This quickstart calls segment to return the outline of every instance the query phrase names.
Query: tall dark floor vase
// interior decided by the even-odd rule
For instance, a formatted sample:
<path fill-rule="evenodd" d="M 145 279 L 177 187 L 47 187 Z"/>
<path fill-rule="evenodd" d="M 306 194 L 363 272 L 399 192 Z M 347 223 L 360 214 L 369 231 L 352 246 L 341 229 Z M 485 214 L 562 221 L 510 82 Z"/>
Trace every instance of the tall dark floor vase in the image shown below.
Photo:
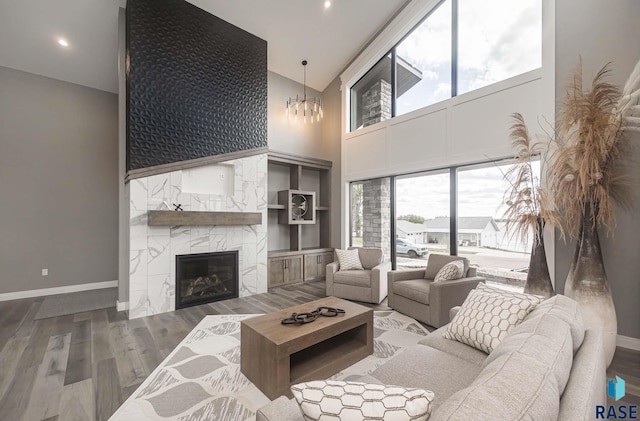
<path fill-rule="evenodd" d="M 617 326 L 617 319 L 614 305 L 604 266 L 597 228 L 594 223 L 591 209 L 587 207 L 583 216 L 581 232 L 572 264 L 565 286 L 565 295 L 577 301 L 581 308 L 586 328 L 596 328 L 602 330 L 603 336 L 605 356 L 608 368 L 612 360 L 616 348 Z"/>
<path fill-rule="evenodd" d="M 543 296 L 548 298 L 554 295 L 554 292 L 548 267 L 543 238 L 543 223 L 541 218 L 538 218 L 536 226 L 537 234 L 532 249 L 526 282 L 524 289 L 525 293 Z"/>

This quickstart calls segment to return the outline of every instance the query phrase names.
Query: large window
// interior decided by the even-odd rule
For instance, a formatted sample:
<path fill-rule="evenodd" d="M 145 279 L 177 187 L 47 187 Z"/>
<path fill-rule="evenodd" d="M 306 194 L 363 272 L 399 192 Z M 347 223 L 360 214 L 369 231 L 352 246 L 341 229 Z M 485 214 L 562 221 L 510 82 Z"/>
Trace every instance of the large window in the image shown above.
<path fill-rule="evenodd" d="M 458 0 L 458 83 L 457 92 L 461 94 L 537 68 L 541 66 L 541 41 L 542 33 L 541 0 L 487 0 L 483 1 L 473 0 Z"/>
<path fill-rule="evenodd" d="M 505 211 L 504 200 L 504 193 L 508 186 L 503 176 L 510 168 L 511 164 L 485 164 L 459 169 L 457 176 L 458 195 L 457 200 L 457 226 L 458 254 L 468 258 L 472 264 L 477 265 L 481 273 L 489 279 L 497 278 L 508 279 L 510 283 L 520 284 L 525 281 L 532 245 L 532 233 L 525 239 L 519 238 L 511 232 L 506 231 L 506 221 L 503 217 Z M 540 161 L 533 161 L 533 174 L 540 174 Z"/>
<path fill-rule="evenodd" d="M 426 266 L 429 252 L 450 253 L 450 227 L 449 223 L 450 211 L 449 170 L 419 174 L 415 174 L 396 178 L 396 199 L 395 248 L 397 269 L 407 269 Z"/>
<path fill-rule="evenodd" d="M 404 176 L 396 178 L 396 232 L 395 236 L 396 269 L 407 269 L 426 266 L 430 252 L 449 254 L 450 235 L 449 222 L 450 209 L 449 170 Z"/>
<path fill-rule="evenodd" d="M 491 281 L 523 287 L 532 247 L 533 233 L 523 240 L 506 230 L 504 192 L 509 188 L 504 176 L 512 165 L 511 161 L 498 161 L 351 183 L 351 246 L 382 247 L 386 261 L 392 259 L 397 270 L 426 267 L 430 253 L 455 254 L 468 258 L 482 276 Z M 538 178 L 540 173 L 540 162 L 537 158 L 532 163 L 533 172 Z M 455 225 L 450 219 L 456 214 Z M 453 224 L 456 228 L 455 232 L 450 231 Z M 391 218 L 395 218 L 394 223 L 392 229 Z"/>
<path fill-rule="evenodd" d="M 400 115 L 435 103 L 451 97 L 451 36 L 452 32 L 451 7 L 451 0 L 447 0 L 440 6 L 396 47 L 396 75 L 397 81 L 396 98 L 396 115 Z"/>
<path fill-rule="evenodd" d="M 351 105 L 352 109 L 351 118 L 351 129 L 353 130 L 371 125 L 375 123 L 389 119 L 392 115 L 392 90 L 391 86 L 392 76 L 391 66 L 392 60 L 391 55 L 387 55 L 380 60 L 369 72 L 352 87 L 351 92 Z"/>
<path fill-rule="evenodd" d="M 351 131 L 445 100 L 453 96 L 471 91 L 540 67 L 542 52 L 542 0 L 442 0 L 429 15 L 410 32 L 351 88 Z"/>

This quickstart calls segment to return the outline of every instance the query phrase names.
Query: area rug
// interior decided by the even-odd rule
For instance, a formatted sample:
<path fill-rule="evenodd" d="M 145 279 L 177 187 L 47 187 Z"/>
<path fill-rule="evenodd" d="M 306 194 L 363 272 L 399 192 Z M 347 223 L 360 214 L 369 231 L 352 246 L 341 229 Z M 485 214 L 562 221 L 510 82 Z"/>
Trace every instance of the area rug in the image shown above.
<path fill-rule="evenodd" d="M 109 421 L 158 420 L 202 421 L 206 420 L 233 421 L 254 420 L 256 411 L 271 401 L 240 372 L 240 321 L 253 315 L 215 315 L 205 317 L 151 374 L 111 417 Z M 406 347 L 415 344 L 427 335 L 428 331 L 413 319 L 393 311 L 375 311 L 374 316 L 374 354 L 369 356 L 332 377 L 334 379 L 344 379 L 357 374 L 368 374 Z"/>
<path fill-rule="evenodd" d="M 116 306 L 117 295 L 118 291 L 117 288 L 104 288 L 93 290 L 76 292 L 72 293 L 47 296 L 44 300 L 34 319 L 36 320 L 78 313 L 112 307 Z"/>

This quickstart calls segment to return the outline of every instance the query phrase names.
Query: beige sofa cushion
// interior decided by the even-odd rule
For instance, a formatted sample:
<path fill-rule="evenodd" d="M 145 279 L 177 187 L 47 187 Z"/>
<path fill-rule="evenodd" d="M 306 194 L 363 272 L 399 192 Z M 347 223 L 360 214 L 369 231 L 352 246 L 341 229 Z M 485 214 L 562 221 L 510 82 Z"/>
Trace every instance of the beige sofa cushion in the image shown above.
<path fill-rule="evenodd" d="M 431 282 L 424 279 L 412 279 L 414 280 L 396 281 L 393 285 L 394 294 L 399 295 L 417 302 L 429 305 L 430 288 Z"/>
<path fill-rule="evenodd" d="M 575 353 L 580 347 L 584 339 L 585 333 L 585 329 L 581 311 L 576 301 L 563 295 L 557 295 L 538 304 L 534 310 L 530 314 L 525 317 L 525 321 L 534 319 L 540 317 L 545 314 L 553 315 L 568 323 L 571 331 L 571 335 L 573 342 L 573 352 Z"/>
<path fill-rule="evenodd" d="M 469 263 L 468 259 L 462 257 L 439 254 L 435 253 L 431 253 L 429 256 L 425 273 L 425 279 L 430 280 L 434 280 L 438 272 L 444 266 L 448 263 L 458 260 L 462 260 L 464 264 L 464 271 L 462 276 L 465 277 L 467 273 L 469 267 Z"/>
<path fill-rule="evenodd" d="M 471 419 L 504 421 L 525 420 L 557 420 L 559 412 L 560 397 L 568 381 L 573 359 L 572 342 L 568 324 L 553 316 L 546 315 L 528 323 L 523 323 L 508 336 L 504 340 L 485 361 L 482 371 L 470 386 L 456 393 L 440 407 L 430 420 L 439 421 L 446 420 L 450 421 Z"/>
<path fill-rule="evenodd" d="M 338 271 L 333 275 L 334 283 L 357 286 L 364 287 L 371 287 L 371 270 L 349 270 L 347 271 Z"/>
<path fill-rule="evenodd" d="M 447 326 L 444 326 L 428 334 L 427 337 L 419 341 L 419 344 L 432 347 L 452 356 L 458 357 L 475 365 L 481 367 L 487 357 L 487 354 L 479 350 L 454 340 L 444 338 L 443 335 L 447 330 Z"/>
<path fill-rule="evenodd" d="M 434 410 L 456 392 L 470 385 L 480 372 L 479 366 L 431 347 L 420 345 L 415 345 L 405 349 L 402 353 L 390 359 L 370 374 L 385 384 L 397 384 L 407 387 L 426 389 L 434 392 L 435 396 L 433 403 Z"/>

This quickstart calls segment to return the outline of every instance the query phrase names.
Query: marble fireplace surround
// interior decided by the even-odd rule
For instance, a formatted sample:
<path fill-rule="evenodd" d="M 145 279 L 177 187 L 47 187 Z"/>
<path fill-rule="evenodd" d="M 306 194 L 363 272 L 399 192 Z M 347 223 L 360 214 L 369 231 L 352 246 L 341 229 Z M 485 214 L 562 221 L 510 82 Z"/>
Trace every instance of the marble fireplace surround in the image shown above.
<path fill-rule="evenodd" d="M 183 189 L 183 172 L 190 170 L 181 170 L 129 180 L 129 318 L 132 319 L 175 310 L 175 287 L 176 255 L 235 250 L 239 251 L 239 296 L 244 296 L 267 292 L 267 153 L 212 164 L 233 167 L 233 191 L 225 194 L 186 193 Z M 186 211 L 243 212 L 258 212 L 262 214 L 262 223 L 253 225 L 185 226 L 149 226 L 147 213 L 151 210 L 166 210 L 166 204 L 179 204 Z M 219 180 L 200 180 L 203 184 L 219 182 Z"/>

